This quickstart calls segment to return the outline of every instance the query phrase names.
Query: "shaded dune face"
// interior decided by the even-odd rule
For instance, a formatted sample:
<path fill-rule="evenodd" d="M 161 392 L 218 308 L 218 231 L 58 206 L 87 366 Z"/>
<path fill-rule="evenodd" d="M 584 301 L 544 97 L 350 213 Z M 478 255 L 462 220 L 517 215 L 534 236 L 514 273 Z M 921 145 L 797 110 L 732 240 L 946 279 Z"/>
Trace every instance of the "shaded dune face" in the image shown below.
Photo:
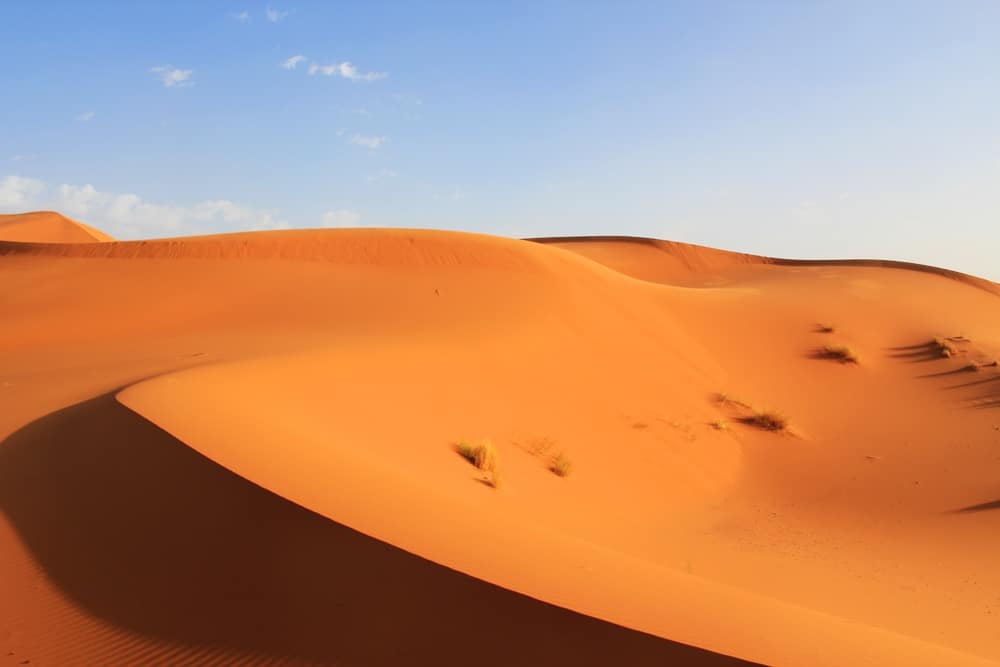
<path fill-rule="evenodd" d="M 145 637 L 168 642 L 159 653 L 144 653 L 145 662 L 219 659 L 249 663 L 291 660 L 346 665 L 523 665 L 732 665 L 749 663 L 609 624 L 502 589 L 423 559 L 335 523 L 259 487 L 207 459 L 119 403 L 109 394 L 54 412 L 18 430 L 0 444 L 0 505 L 41 566 L 65 594 L 89 613 Z M 101 647 L 102 660 L 110 664 L 127 662 L 131 646 L 123 644 L 116 655 Z M 86 654 L 86 647 L 75 647 L 69 657 Z"/>

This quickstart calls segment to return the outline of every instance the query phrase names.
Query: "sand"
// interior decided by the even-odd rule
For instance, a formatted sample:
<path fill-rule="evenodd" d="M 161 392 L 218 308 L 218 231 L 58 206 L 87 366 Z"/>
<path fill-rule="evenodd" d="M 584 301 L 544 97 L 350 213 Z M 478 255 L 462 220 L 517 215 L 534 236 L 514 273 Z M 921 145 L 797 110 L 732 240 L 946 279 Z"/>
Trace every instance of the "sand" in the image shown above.
<path fill-rule="evenodd" d="M 0 660 L 38 664 L 253 664 L 295 662 L 354 665 L 861 664 L 937 665 L 992 664 L 1000 659 L 1000 531 L 1000 368 L 1000 287 L 988 281 L 930 267 L 873 261 L 796 262 L 656 240 L 617 237 L 523 240 L 427 230 L 296 230 L 120 242 L 55 213 L 0 217 L 0 542 Z M 459 440 L 494 442 L 503 479 L 498 489 L 454 449 Z M 765 408 L 788 415 L 787 429 L 769 432 L 744 421 Z M 825 346 L 850 345 L 858 364 L 822 357 Z M 549 470 L 559 452 L 573 463 L 566 478 Z M 930 342 L 952 336 L 950 358 Z"/>

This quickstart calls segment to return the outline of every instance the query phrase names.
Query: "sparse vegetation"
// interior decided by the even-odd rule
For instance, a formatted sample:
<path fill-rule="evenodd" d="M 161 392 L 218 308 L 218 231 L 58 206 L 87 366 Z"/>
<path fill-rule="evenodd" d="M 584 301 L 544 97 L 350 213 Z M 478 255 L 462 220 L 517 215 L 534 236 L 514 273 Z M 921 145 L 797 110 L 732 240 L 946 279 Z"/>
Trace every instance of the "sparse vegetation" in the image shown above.
<path fill-rule="evenodd" d="M 817 325 L 817 331 L 821 333 L 834 333 L 836 330 L 836 326 L 832 324 L 828 323 L 821 323 Z"/>
<path fill-rule="evenodd" d="M 572 463 L 565 453 L 561 452 L 553 458 L 549 469 L 555 474 L 561 477 L 565 477 L 569 475 L 572 470 Z"/>
<path fill-rule="evenodd" d="M 774 410 L 759 410 L 743 420 L 746 423 L 768 431 L 783 431 L 788 427 L 789 421 L 788 417 L 782 413 Z"/>
<path fill-rule="evenodd" d="M 717 430 L 722 431 L 728 430 L 730 427 L 729 422 L 723 419 L 716 419 L 709 424 Z"/>
<path fill-rule="evenodd" d="M 465 458 L 477 468 L 486 472 L 494 472 L 497 468 L 497 451 L 491 441 L 485 439 L 475 446 L 464 440 L 457 442 L 456 451 Z"/>
<path fill-rule="evenodd" d="M 962 337 L 952 338 L 939 337 L 934 338 L 931 343 L 931 345 L 938 353 L 942 357 L 949 358 L 955 356 L 959 351 L 952 341 L 955 340 L 966 340 Z"/>
<path fill-rule="evenodd" d="M 859 363 L 859 359 L 857 354 L 850 346 L 844 345 L 834 345 L 828 344 L 820 348 L 819 355 L 823 358 L 836 360 L 845 363 Z"/>
<path fill-rule="evenodd" d="M 749 408 L 749 405 L 741 400 L 727 393 L 718 393 L 716 396 L 716 400 L 723 405 L 733 405 L 745 408 Z"/>
<path fill-rule="evenodd" d="M 526 443 L 526 448 L 528 452 L 534 456 L 545 456 L 555 444 L 553 440 L 546 437 L 532 439 Z"/>
<path fill-rule="evenodd" d="M 977 372 L 980 368 L 980 364 L 974 361 L 970 361 L 964 365 L 961 370 L 968 372 Z"/>

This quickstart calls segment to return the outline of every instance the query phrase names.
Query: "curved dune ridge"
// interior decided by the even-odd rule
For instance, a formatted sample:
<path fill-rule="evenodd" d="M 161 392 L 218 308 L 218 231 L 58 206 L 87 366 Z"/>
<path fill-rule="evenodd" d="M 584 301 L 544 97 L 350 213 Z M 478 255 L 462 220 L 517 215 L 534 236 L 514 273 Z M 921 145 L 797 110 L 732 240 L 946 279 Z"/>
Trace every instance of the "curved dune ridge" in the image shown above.
<path fill-rule="evenodd" d="M 92 227 L 68 218 L 54 212 L 42 211 L 31 213 L 0 215 L 0 241 L 7 241 L 37 243 L 88 243 L 114 241 L 113 237 Z"/>
<path fill-rule="evenodd" d="M 19 239 L 0 234 L 0 277 L 5 318 L 0 345 L 0 655 L 37 664 L 567 664 L 995 664 L 1000 658 L 996 512 L 1000 481 L 1000 314 L 995 283 L 936 269 L 874 262 L 792 262 L 656 240 L 609 237 L 526 241 L 431 230 L 297 230 L 92 244 L 59 237 L 65 217 L 42 213 L 19 216 Z M 493 442 L 500 477 L 482 474 L 455 450 L 461 440 Z M 767 431 L 755 413 L 787 415 L 783 430 Z M 551 472 L 558 455 L 572 466 L 565 478 Z M 851 362 L 829 351 L 850 349 Z"/>
<path fill-rule="evenodd" d="M 917 263 L 891 260 L 859 259 L 788 259 L 740 253 L 690 244 L 640 237 L 618 236 L 592 236 L 588 237 L 541 237 L 528 240 L 571 250 L 628 275 L 645 280 L 673 284 L 702 285 L 715 274 L 737 266 L 775 265 L 799 267 L 846 266 L 889 268 L 926 272 L 957 280 L 1000 296 L 1000 285 L 991 281 L 952 270 Z"/>

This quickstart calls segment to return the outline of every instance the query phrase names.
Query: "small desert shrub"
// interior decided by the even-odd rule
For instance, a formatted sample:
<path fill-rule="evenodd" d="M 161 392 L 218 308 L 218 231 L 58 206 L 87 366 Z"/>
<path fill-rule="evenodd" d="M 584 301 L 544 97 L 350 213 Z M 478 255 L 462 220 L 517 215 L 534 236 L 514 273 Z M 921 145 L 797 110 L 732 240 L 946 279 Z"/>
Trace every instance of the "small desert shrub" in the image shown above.
<path fill-rule="evenodd" d="M 781 431 L 787 428 L 789 421 L 787 416 L 777 411 L 771 410 L 762 410 L 754 412 L 751 416 L 744 419 L 746 423 L 765 430 L 774 431 Z"/>
<path fill-rule="evenodd" d="M 842 345 L 825 345 L 820 350 L 820 356 L 827 359 L 833 359 L 845 363 L 858 363 L 859 359 L 855 351 L 850 346 Z"/>
<path fill-rule="evenodd" d="M 722 431 L 729 429 L 729 423 L 725 420 L 721 419 L 717 419 L 711 422 L 711 426 L 717 430 Z"/>
<path fill-rule="evenodd" d="M 718 393 L 716 396 L 716 400 L 723 405 L 733 405 L 745 408 L 749 408 L 749 405 L 736 397 L 726 393 Z"/>
<path fill-rule="evenodd" d="M 489 472 L 495 471 L 497 467 L 497 452 L 492 442 L 488 440 L 484 440 L 477 445 L 473 445 L 468 442 L 463 440 L 458 442 L 456 448 L 459 454 L 468 460 L 477 468 L 484 471 Z"/>
<path fill-rule="evenodd" d="M 974 361 L 970 361 L 963 366 L 961 370 L 968 372 L 975 372 L 980 369 L 980 365 Z"/>
<path fill-rule="evenodd" d="M 958 352 L 957 348 L 949 339 L 941 337 L 936 337 L 932 340 L 931 345 L 942 357 L 949 358 L 955 356 Z"/>
<path fill-rule="evenodd" d="M 550 469 L 553 473 L 561 477 L 565 477 L 569 475 L 572 469 L 572 463 L 568 457 L 563 453 L 561 452 L 553 458 Z"/>
<path fill-rule="evenodd" d="M 817 326 L 817 331 L 821 333 L 835 333 L 836 329 L 835 325 L 828 323 L 822 323 Z"/>
<path fill-rule="evenodd" d="M 534 456 L 543 456 L 547 454 L 549 450 L 553 447 L 555 443 L 552 439 L 545 437 L 530 440 L 527 444 L 528 451 Z"/>

